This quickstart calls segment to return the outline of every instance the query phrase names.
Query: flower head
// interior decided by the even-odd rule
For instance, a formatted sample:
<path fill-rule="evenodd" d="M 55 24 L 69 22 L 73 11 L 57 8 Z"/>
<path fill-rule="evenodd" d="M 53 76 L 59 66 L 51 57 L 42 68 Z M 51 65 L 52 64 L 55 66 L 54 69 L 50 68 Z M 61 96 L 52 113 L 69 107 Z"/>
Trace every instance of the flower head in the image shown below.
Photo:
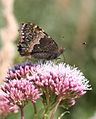
<path fill-rule="evenodd" d="M 34 75 L 29 77 L 29 79 L 37 85 L 46 89 L 46 88 L 50 90 L 56 94 L 57 96 L 61 96 L 65 99 L 69 99 L 71 98 L 73 99 L 78 98 L 86 93 L 86 91 L 91 89 L 89 84 L 88 84 L 89 82 L 84 76 L 82 72 L 77 68 L 73 67 L 69 65 L 67 65 L 63 63 L 57 64 L 58 65 L 51 63 L 53 62 L 48 62 L 44 64 L 41 64 L 40 70 Z"/>
<path fill-rule="evenodd" d="M 9 102 L 10 103 L 14 105 L 16 105 L 20 107 L 20 106 L 24 107 L 28 101 L 32 101 L 32 103 L 36 102 L 36 101 L 40 96 L 41 95 L 38 90 L 32 83 L 25 79 L 21 80 L 12 80 L 7 83 L 6 83 L 2 86 L 2 90 L 5 92 L 6 96 L 6 97 Z"/>
<path fill-rule="evenodd" d="M 5 116 L 9 113 L 11 112 L 15 112 L 14 113 L 18 112 L 18 107 L 16 105 L 12 105 L 8 103 L 10 102 L 8 100 L 3 92 L 0 92 L 0 115 Z"/>

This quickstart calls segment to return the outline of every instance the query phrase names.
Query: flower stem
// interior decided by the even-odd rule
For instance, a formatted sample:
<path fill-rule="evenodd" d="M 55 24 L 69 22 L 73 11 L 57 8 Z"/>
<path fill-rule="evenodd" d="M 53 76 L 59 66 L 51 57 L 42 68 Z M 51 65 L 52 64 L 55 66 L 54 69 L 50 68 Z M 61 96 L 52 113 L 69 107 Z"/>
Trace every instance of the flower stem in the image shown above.
<path fill-rule="evenodd" d="M 38 119 L 37 114 L 37 109 L 35 103 L 33 103 L 34 111 L 34 119 Z"/>
<path fill-rule="evenodd" d="M 43 119 L 48 119 L 48 116 L 45 112 Z"/>
<path fill-rule="evenodd" d="M 24 119 L 24 108 L 22 107 L 20 107 L 21 115 L 21 119 Z"/>
<path fill-rule="evenodd" d="M 44 104 L 45 111 L 44 109 L 43 118 L 44 119 L 48 119 L 48 115 L 50 104 L 50 98 L 49 94 L 50 96 L 49 92 L 48 87 L 44 92 L 44 94 L 46 98 L 46 103 L 44 99 L 43 103 L 44 101 L 45 103 L 46 104 L 42 103 Z"/>
<path fill-rule="evenodd" d="M 48 119 L 48 106 L 46 106 L 43 114 L 43 119 Z"/>
<path fill-rule="evenodd" d="M 56 112 L 59 105 L 62 99 L 63 98 L 58 98 L 57 102 L 56 102 L 55 106 L 52 111 L 50 115 L 50 119 L 54 119 L 55 112 Z"/>

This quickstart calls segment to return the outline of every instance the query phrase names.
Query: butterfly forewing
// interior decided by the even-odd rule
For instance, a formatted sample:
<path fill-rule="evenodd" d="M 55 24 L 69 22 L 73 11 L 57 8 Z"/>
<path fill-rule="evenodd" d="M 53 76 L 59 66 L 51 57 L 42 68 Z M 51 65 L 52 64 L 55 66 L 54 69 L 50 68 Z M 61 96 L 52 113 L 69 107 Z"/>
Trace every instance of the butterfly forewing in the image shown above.
<path fill-rule="evenodd" d="M 20 26 L 19 32 L 20 34 L 20 38 L 18 46 L 18 50 L 20 54 L 20 55 L 24 56 L 31 55 L 31 53 L 35 44 L 39 44 L 40 39 L 44 37 L 44 34 L 40 28 L 36 28 L 38 27 L 34 24 L 30 23 L 22 23 Z"/>

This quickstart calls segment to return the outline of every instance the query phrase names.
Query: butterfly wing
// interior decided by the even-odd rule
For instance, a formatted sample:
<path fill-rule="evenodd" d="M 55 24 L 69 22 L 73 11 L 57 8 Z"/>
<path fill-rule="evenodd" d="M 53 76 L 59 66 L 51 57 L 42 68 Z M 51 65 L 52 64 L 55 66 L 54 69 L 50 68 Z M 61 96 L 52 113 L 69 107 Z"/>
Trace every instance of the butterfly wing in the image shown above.
<path fill-rule="evenodd" d="M 53 52 L 58 50 L 58 46 L 55 41 L 38 26 L 34 24 L 30 23 L 22 23 L 20 26 L 19 32 L 20 34 L 20 39 L 18 45 L 18 50 L 21 56 L 24 56 L 33 55 L 34 57 L 44 59 L 42 58 L 47 59 L 48 59 L 49 56 L 52 55 Z"/>

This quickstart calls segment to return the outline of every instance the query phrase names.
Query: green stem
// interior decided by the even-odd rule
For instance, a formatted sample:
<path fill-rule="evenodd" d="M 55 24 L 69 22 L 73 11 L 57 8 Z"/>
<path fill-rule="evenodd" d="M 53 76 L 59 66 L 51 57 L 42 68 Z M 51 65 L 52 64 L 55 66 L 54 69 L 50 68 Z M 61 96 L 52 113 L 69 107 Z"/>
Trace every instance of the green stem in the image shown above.
<path fill-rule="evenodd" d="M 44 113 L 43 119 L 48 119 L 48 114 L 46 113 Z"/>
<path fill-rule="evenodd" d="M 59 105 L 62 99 L 63 98 L 58 98 L 57 102 L 56 102 L 55 106 L 51 112 L 50 117 L 50 119 L 54 119 L 55 112 L 56 112 Z"/>
<path fill-rule="evenodd" d="M 43 115 L 43 119 L 48 119 L 48 108 L 49 110 L 48 106 L 48 104 L 45 108 L 44 114 Z"/>
<path fill-rule="evenodd" d="M 45 92 L 44 90 L 44 94 L 46 98 L 46 103 L 44 100 L 45 104 L 44 106 L 45 110 L 43 115 L 43 119 L 48 119 L 48 115 L 50 103 L 50 97 L 49 90 L 47 88 Z"/>
<path fill-rule="evenodd" d="M 21 115 L 21 119 L 24 119 L 24 108 L 22 107 L 20 107 Z"/>
<path fill-rule="evenodd" d="M 38 119 L 37 112 L 36 104 L 34 103 L 33 102 L 34 112 L 34 119 Z"/>
<path fill-rule="evenodd" d="M 50 103 L 49 99 L 50 101 L 50 94 L 48 89 L 47 87 L 45 94 L 47 102 L 48 107 L 49 105 L 49 101 Z"/>
<path fill-rule="evenodd" d="M 43 93 L 45 93 L 46 101 L 45 110 L 43 115 L 43 119 L 48 119 L 49 115 L 48 117 L 49 112 L 50 102 L 50 97 L 49 90 L 47 90 Z"/>
<path fill-rule="evenodd" d="M 66 113 L 70 114 L 70 112 L 69 111 L 65 111 L 65 112 L 61 114 L 58 118 L 59 119 L 61 119 Z"/>

